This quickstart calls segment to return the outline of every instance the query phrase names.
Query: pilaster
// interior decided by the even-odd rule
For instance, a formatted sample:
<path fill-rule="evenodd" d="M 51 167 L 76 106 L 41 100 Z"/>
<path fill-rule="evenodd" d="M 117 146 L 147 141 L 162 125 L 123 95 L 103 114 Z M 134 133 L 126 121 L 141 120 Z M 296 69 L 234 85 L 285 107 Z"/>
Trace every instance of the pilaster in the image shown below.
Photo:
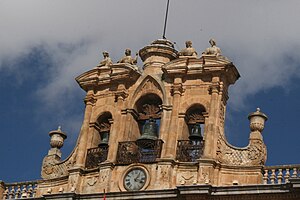
<path fill-rule="evenodd" d="M 81 128 L 78 146 L 77 156 L 76 158 L 76 162 L 75 166 L 79 167 L 83 167 L 84 166 L 87 148 L 88 137 L 89 127 L 93 107 L 96 101 L 94 97 L 93 96 L 93 90 L 89 90 L 87 93 L 85 100 L 86 107 L 82 126 Z"/>
<path fill-rule="evenodd" d="M 176 156 L 176 143 L 178 135 L 178 118 L 179 108 L 181 96 L 182 96 L 184 91 L 181 77 L 176 77 L 178 78 L 174 78 L 174 83 L 171 90 L 171 93 L 173 97 L 173 107 L 171 115 L 171 119 L 169 127 L 169 131 L 168 140 L 166 141 L 165 148 L 166 148 L 165 155 L 163 155 L 167 158 L 175 158 Z"/>
<path fill-rule="evenodd" d="M 212 79 L 212 83 L 210 87 L 211 99 L 210 101 L 209 116 L 206 122 L 205 127 L 205 132 L 206 130 L 204 137 L 205 141 L 204 146 L 203 158 L 207 158 L 212 159 L 210 158 L 215 158 L 215 155 L 218 135 L 217 134 L 219 112 L 220 102 L 219 98 L 220 84 L 219 85 L 220 77 L 215 75 Z"/>

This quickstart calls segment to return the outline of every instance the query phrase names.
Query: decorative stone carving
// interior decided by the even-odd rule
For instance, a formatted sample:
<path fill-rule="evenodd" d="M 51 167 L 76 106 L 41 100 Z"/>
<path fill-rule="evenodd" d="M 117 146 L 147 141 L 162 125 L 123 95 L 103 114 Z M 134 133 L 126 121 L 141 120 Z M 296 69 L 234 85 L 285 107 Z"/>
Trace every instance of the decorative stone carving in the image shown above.
<path fill-rule="evenodd" d="M 63 193 L 64 192 L 64 188 L 62 187 L 59 188 L 59 193 Z"/>
<path fill-rule="evenodd" d="M 169 174 L 170 166 L 164 165 L 166 166 L 159 166 L 160 174 L 161 175 L 156 178 L 164 182 L 168 182 L 169 180 Z"/>
<path fill-rule="evenodd" d="M 197 53 L 195 49 L 192 46 L 192 41 L 186 41 L 186 48 L 183 49 L 178 53 L 179 57 L 195 57 L 195 58 L 197 57 Z"/>
<path fill-rule="evenodd" d="M 225 115 L 225 107 L 223 103 L 221 103 L 220 108 L 219 114 L 220 126 L 223 127 L 224 127 Z"/>
<path fill-rule="evenodd" d="M 153 92 L 151 93 L 161 94 L 161 89 L 160 91 L 159 86 L 153 79 L 149 78 L 151 79 L 146 80 L 144 83 L 140 92 L 141 94 L 142 95 L 146 93 Z"/>
<path fill-rule="evenodd" d="M 221 163 L 230 165 L 243 166 L 260 165 L 264 165 L 266 158 L 266 149 L 265 145 L 260 137 L 258 136 L 262 133 L 259 132 L 263 130 L 264 120 L 268 118 L 258 109 L 257 111 L 249 115 L 250 123 L 250 127 L 252 131 L 251 135 L 252 134 L 256 134 L 254 136 L 250 136 L 250 142 L 248 146 L 244 148 L 240 148 L 234 147 L 228 144 L 224 137 L 220 132 L 218 133 L 217 148 L 217 160 Z"/>
<path fill-rule="evenodd" d="M 97 180 L 97 178 L 96 177 L 92 177 L 88 179 L 87 184 L 90 186 L 94 186 L 96 184 Z"/>
<path fill-rule="evenodd" d="M 206 173 L 202 173 L 202 178 L 205 184 L 209 184 L 210 183 L 209 174 L 208 172 L 204 172 Z"/>
<path fill-rule="evenodd" d="M 101 188 L 104 189 L 108 187 L 109 186 L 109 182 L 111 175 L 110 177 L 111 171 L 111 169 L 100 169 L 99 177 L 99 181 L 97 185 Z"/>
<path fill-rule="evenodd" d="M 146 117 L 148 119 L 150 116 L 146 114 L 150 112 L 153 114 L 152 118 L 156 118 L 160 116 L 160 112 L 154 112 L 159 108 L 161 112 L 161 106 L 160 108 L 162 96 L 162 92 L 160 89 L 160 87 L 156 81 L 152 77 L 148 77 L 150 78 L 147 78 L 142 82 L 141 87 L 137 89 L 137 91 L 135 95 L 135 99 L 138 99 L 139 109 L 137 110 L 140 116 L 140 118 L 142 118 Z M 152 94 L 147 97 L 148 101 L 140 101 L 146 94 Z M 156 93 L 156 95 L 161 98 L 156 98 L 155 95 L 151 95 Z"/>
<path fill-rule="evenodd" d="M 173 86 L 172 84 L 171 91 L 172 96 L 176 95 L 174 94 L 180 94 L 178 95 L 182 96 L 185 90 L 183 87 L 182 83 L 176 83 L 175 85 L 175 82 Z"/>
<path fill-rule="evenodd" d="M 117 62 L 120 63 L 128 63 L 132 65 L 136 65 L 137 61 L 138 52 L 137 54 L 136 52 L 136 57 L 134 58 L 131 57 L 131 50 L 127 48 L 125 51 L 125 55 L 122 59 Z"/>
<path fill-rule="evenodd" d="M 59 125 L 58 129 L 53 131 L 49 132 L 49 136 L 51 137 L 50 142 L 50 146 L 54 149 L 60 149 L 63 145 L 64 141 L 67 137 L 67 135 L 61 131 L 61 127 Z"/>
<path fill-rule="evenodd" d="M 154 117 L 156 118 L 160 116 L 160 112 L 161 110 L 159 106 L 160 105 L 154 104 L 146 104 L 142 105 L 142 113 L 138 113 L 140 114 L 140 118 L 144 119 L 145 118 Z"/>
<path fill-rule="evenodd" d="M 176 176 L 178 176 L 178 180 L 177 180 L 179 184 L 184 185 L 193 185 L 197 183 L 196 174 L 186 171 L 182 171 Z"/>
<path fill-rule="evenodd" d="M 101 60 L 98 66 L 96 67 L 109 66 L 113 64 L 113 63 L 110 57 L 109 58 L 109 53 L 106 51 L 105 51 L 102 53 L 104 58 L 102 61 Z"/>
<path fill-rule="evenodd" d="M 42 169 L 41 174 L 42 178 L 45 179 L 49 179 L 61 177 L 69 175 L 68 174 L 67 167 L 65 162 L 60 163 L 55 157 L 51 156 L 46 156 L 43 161 Z"/>
<path fill-rule="evenodd" d="M 256 108 L 258 109 L 254 112 L 249 114 L 248 118 L 250 121 L 250 130 L 253 132 L 257 132 L 255 131 L 262 132 L 264 128 L 264 126 L 265 120 L 266 122 L 268 118 L 267 117 L 264 113 L 260 112 L 260 108 Z"/>
<path fill-rule="evenodd" d="M 208 48 L 201 54 L 206 55 L 213 55 L 217 56 L 221 55 L 221 51 L 219 47 L 216 46 L 216 43 L 214 39 L 210 39 L 209 42 L 211 45 L 212 46 Z"/>
<path fill-rule="evenodd" d="M 49 136 L 51 137 L 50 142 L 51 149 L 49 150 L 48 155 L 44 158 L 42 166 L 42 170 L 41 175 L 43 179 L 48 179 L 60 177 L 64 176 L 68 174 L 67 169 L 66 162 L 60 162 L 61 156 L 60 148 L 63 146 L 63 143 L 66 138 L 66 134 L 61 131 L 61 127 L 59 125 L 58 129 L 53 131 L 49 132 Z"/>

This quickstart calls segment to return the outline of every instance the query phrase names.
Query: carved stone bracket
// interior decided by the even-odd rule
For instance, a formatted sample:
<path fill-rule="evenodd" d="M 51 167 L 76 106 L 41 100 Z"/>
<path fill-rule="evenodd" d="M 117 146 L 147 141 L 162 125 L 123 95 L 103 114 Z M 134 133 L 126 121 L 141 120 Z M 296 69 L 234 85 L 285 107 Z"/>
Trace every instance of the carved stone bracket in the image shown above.
<path fill-rule="evenodd" d="M 95 105 L 95 104 L 97 100 L 96 98 L 93 97 L 95 96 L 87 95 L 84 100 L 85 104 L 88 105 Z"/>
<path fill-rule="evenodd" d="M 214 93 L 219 93 L 221 89 L 220 84 L 217 82 L 213 82 L 211 86 L 210 84 L 209 91 L 211 94 Z"/>
<path fill-rule="evenodd" d="M 115 93 L 115 98 L 116 102 L 119 100 L 123 101 L 129 96 L 128 92 L 125 88 L 123 89 L 118 89 Z"/>

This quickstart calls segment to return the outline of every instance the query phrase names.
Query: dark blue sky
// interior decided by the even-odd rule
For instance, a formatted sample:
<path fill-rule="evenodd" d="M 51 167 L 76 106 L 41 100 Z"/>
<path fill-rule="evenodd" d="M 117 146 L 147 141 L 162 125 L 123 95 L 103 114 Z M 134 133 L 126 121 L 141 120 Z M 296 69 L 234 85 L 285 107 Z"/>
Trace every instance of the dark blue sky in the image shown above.
<path fill-rule="evenodd" d="M 84 4 L 77 0 L 56 2 L 50 1 L 0 1 L 0 22 L 1 26 L 0 39 L 0 131 L 1 135 L 0 146 L 0 179 L 9 182 L 39 179 L 42 160 L 50 148 L 48 132 L 61 125 L 68 137 L 62 150 L 64 159 L 71 152 L 76 142 L 83 116 L 84 107 L 83 100 L 85 93 L 79 87 L 73 78 L 97 65 L 104 50 L 109 51 L 114 62 L 124 55 L 124 48 L 130 48 L 135 52 L 161 36 L 166 2 L 161 0 L 156 2 L 136 0 L 124 1 L 90 1 Z M 300 42 L 299 37 L 300 1 L 292 0 L 287 3 L 283 1 L 243 1 L 229 0 L 225 2 L 215 1 L 186 0 L 186 1 L 171 1 L 167 32 L 167 38 L 175 42 L 178 49 L 183 48 L 185 40 L 191 40 L 199 55 L 206 48 L 211 37 L 215 38 L 224 55 L 231 59 L 241 73 L 241 78 L 231 87 L 226 119 L 226 135 L 230 143 L 237 146 L 247 146 L 250 129 L 247 115 L 258 107 L 269 117 L 263 134 L 268 150 L 267 165 L 292 164 L 300 163 L 298 152 L 300 152 L 299 115 L 300 106 L 298 102 L 300 97 Z"/>

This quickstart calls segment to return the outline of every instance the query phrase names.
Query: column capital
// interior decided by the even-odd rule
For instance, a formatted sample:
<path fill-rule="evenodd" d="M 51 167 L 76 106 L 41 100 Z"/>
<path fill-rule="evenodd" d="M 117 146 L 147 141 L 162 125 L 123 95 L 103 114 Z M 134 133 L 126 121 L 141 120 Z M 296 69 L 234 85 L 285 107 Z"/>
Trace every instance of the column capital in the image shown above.
<path fill-rule="evenodd" d="M 184 87 L 183 87 L 182 83 L 174 83 L 171 87 L 171 95 L 174 96 L 177 94 L 181 96 L 183 96 L 183 94 L 185 91 Z"/>

